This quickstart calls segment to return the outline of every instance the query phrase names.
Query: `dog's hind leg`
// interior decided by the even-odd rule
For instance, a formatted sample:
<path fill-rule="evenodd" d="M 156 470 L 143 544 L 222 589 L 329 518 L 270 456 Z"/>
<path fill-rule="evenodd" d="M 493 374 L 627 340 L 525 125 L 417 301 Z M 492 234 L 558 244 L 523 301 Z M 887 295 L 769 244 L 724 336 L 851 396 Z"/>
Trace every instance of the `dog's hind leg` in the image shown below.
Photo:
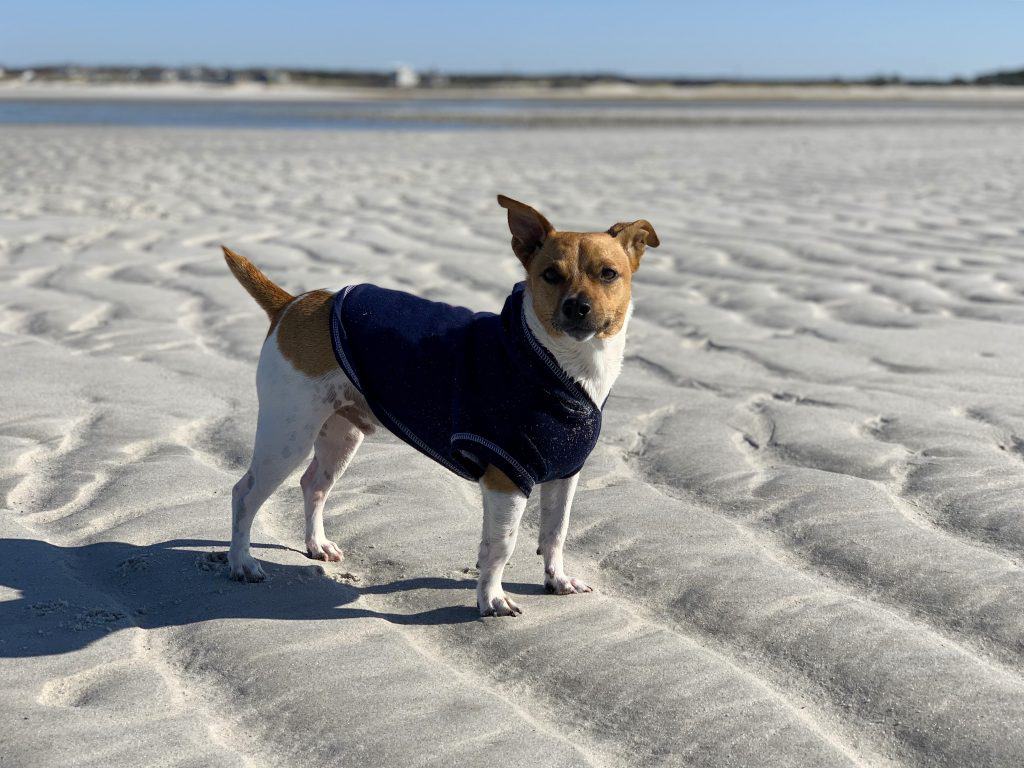
<path fill-rule="evenodd" d="M 322 426 L 314 444 L 314 457 L 301 479 L 300 484 L 303 490 L 306 528 L 305 541 L 308 555 L 316 560 L 339 561 L 344 557 L 337 545 L 326 538 L 323 517 L 325 502 L 335 482 L 345 471 L 363 439 L 363 431 L 350 421 L 335 412 Z"/>
<path fill-rule="evenodd" d="M 232 495 L 232 537 L 228 557 L 232 579 L 244 581 L 261 581 L 264 577 L 263 569 L 250 553 L 251 526 L 261 506 L 286 478 L 308 458 L 320 429 L 333 410 L 326 393 L 331 385 L 328 381 L 310 379 L 294 369 L 280 354 L 271 337 L 264 346 L 257 372 L 257 389 L 259 397 L 259 410 L 253 456 L 249 469 L 234 487 Z"/>
<path fill-rule="evenodd" d="M 232 578 L 246 582 L 263 581 L 264 573 L 260 565 L 250 554 L 250 538 L 253 521 L 261 506 L 289 475 L 308 457 L 314 441 L 316 426 L 312 426 L 305 435 L 301 427 L 287 423 L 276 404 L 266 408 L 261 406 L 252 461 L 249 469 L 233 488 L 232 499 L 232 539 L 228 557 Z"/>

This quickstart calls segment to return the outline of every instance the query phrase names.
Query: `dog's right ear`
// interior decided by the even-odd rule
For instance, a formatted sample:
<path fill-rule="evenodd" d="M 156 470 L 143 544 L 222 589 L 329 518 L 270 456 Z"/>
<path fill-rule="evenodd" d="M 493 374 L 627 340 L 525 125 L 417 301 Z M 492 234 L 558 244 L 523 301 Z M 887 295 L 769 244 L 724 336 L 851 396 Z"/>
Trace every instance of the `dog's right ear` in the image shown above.
<path fill-rule="evenodd" d="M 652 225 L 645 218 L 631 222 L 621 222 L 612 226 L 607 233 L 618 240 L 627 254 L 633 273 L 638 270 L 640 260 L 644 253 L 646 247 L 656 247 L 660 246 L 660 241 Z"/>
<path fill-rule="evenodd" d="M 543 215 L 528 205 L 499 194 L 497 200 L 500 206 L 508 211 L 508 222 L 512 237 L 512 249 L 524 266 L 528 268 L 530 259 L 543 244 L 548 237 L 555 232 L 554 228 Z"/>

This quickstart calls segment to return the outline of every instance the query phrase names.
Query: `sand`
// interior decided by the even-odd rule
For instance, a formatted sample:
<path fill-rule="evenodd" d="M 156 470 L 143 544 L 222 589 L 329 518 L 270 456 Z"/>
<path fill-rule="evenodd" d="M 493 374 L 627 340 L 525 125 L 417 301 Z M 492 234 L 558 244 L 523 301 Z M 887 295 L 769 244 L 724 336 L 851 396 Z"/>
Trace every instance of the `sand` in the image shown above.
<path fill-rule="evenodd" d="M 1021 223 L 1024 123 L 983 115 L 969 121 L 594 131 L 313 132 L 0 128 L 0 766 L 1019 766 L 1024 760 L 1024 230 Z M 227 273 L 216 246 L 223 241 L 251 257 L 292 292 L 367 280 L 493 311 L 520 275 L 495 192 L 534 202 L 559 228 L 603 228 L 620 219 L 650 218 L 662 239 L 638 272 L 626 369 L 607 406 L 603 437 L 584 473 L 566 549 L 570 572 L 597 586 L 594 594 L 558 597 L 542 593 L 535 505 L 530 506 L 505 585 L 526 612 L 518 619 L 478 620 L 472 593 L 480 514 L 477 491 L 387 435 L 370 439 L 328 502 L 326 530 L 347 552 L 342 564 L 318 564 L 303 556 L 301 497 L 294 477 L 259 514 L 253 536 L 270 581 L 250 586 L 226 578 L 229 489 L 247 465 L 256 414 L 254 366 L 266 326 L 262 313 Z"/>

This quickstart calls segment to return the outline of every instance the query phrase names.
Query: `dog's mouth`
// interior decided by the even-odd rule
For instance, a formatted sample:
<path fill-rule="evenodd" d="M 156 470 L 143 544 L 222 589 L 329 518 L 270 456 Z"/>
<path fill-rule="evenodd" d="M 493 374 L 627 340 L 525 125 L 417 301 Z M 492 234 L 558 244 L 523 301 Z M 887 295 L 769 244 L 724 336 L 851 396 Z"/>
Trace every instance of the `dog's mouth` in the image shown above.
<path fill-rule="evenodd" d="M 579 342 L 585 342 L 590 340 L 600 333 L 605 331 L 611 326 L 611 321 L 596 322 L 588 320 L 575 321 L 571 321 L 561 317 L 556 317 L 553 321 L 552 325 L 559 331 L 569 336 Z"/>

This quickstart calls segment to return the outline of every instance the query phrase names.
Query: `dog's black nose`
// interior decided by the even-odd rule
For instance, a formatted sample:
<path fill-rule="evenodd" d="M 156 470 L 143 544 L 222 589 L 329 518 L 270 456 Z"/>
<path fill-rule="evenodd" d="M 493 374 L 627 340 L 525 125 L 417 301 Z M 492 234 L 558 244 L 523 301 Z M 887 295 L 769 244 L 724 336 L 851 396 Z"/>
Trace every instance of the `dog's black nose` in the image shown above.
<path fill-rule="evenodd" d="M 569 320 L 578 320 L 584 318 L 591 310 L 591 305 L 584 297 L 571 297 L 565 299 L 562 304 L 562 312 Z"/>

